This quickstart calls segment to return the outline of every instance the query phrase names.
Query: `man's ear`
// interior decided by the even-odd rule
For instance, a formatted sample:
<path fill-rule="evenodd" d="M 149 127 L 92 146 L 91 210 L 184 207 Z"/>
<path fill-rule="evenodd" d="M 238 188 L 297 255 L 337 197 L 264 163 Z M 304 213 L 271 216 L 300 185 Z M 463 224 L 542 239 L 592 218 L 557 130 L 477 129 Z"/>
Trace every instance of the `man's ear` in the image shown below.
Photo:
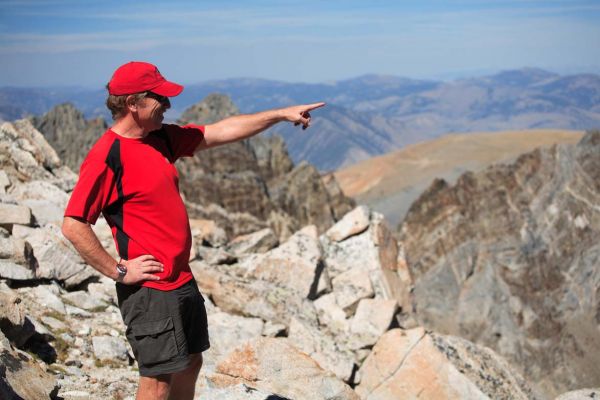
<path fill-rule="evenodd" d="M 137 112 L 137 104 L 135 96 L 132 95 L 128 95 L 125 101 L 126 101 L 126 105 L 128 109 L 132 112 Z"/>

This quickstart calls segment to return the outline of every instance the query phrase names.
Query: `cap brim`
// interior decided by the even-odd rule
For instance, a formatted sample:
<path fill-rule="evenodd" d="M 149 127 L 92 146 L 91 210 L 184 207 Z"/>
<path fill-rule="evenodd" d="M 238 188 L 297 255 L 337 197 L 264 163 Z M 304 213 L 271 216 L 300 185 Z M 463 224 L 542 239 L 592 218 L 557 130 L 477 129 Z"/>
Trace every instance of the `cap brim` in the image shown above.
<path fill-rule="evenodd" d="M 178 95 L 182 92 L 184 88 L 183 86 L 169 81 L 165 81 L 157 87 L 150 90 L 152 92 L 162 96 L 169 97 L 173 97 Z"/>

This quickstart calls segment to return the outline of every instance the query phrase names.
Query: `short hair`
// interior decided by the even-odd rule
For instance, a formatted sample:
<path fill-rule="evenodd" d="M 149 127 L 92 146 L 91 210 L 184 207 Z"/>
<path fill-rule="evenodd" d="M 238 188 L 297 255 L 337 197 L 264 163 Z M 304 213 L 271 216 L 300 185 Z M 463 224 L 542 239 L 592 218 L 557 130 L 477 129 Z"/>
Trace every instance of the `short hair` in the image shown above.
<path fill-rule="evenodd" d="M 106 100 L 106 107 L 110 110 L 112 115 L 112 119 L 116 121 L 122 117 L 126 114 L 126 100 L 129 95 L 115 95 L 109 94 Z M 141 100 L 147 96 L 148 92 L 143 92 L 139 93 L 130 94 L 133 96 L 136 103 Z M 108 90 L 108 83 L 106 87 Z"/>

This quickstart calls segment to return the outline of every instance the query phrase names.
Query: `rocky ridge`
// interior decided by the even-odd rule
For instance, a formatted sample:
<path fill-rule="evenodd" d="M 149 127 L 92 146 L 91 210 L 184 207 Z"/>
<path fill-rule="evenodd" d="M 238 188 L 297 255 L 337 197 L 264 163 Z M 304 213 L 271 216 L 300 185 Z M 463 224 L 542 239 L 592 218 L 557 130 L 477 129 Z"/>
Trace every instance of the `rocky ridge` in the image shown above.
<path fill-rule="evenodd" d="M 194 218 L 217 220 L 229 238 L 267 227 L 273 229 L 281 239 L 285 239 L 302 226 L 308 224 L 316 224 L 320 231 L 324 231 L 355 205 L 354 201 L 343 194 L 333 176 L 322 179 L 315 167 L 305 162 L 295 166 L 288 154 L 284 141 L 278 136 L 269 137 L 258 136 L 245 141 L 203 151 L 200 155 L 179 160 L 176 165 L 180 173 L 182 191 L 188 203 L 188 213 Z M 103 118 L 85 120 L 81 112 L 70 104 L 61 104 L 42 116 L 29 118 L 33 126 L 41 132 L 63 162 L 76 172 L 88 150 L 107 128 Z M 213 94 L 183 112 L 178 124 L 190 123 L 208 124 L 239 113 L 238 109 L 226 95 Z"/>
<path fill-rule="evenodd" d="M 81 112 L 69 103 L 63 103 L 53 108 L 42 116 L 36 116 L 29 118 L 32 124 L 38 131 L 42 132 L 45 138 L 48 142 L 55 150 L 62 162 L 74 171 L 78 171 L 81 164 L 87 152 L 96 141 L 106 130 L 108 126 L 102 117 L 97 117 L 90 120 L 86 120 Z"/>
<path fill-rule="evenodd" d="M 600 222 L 598 207 L 600 203 L 600 131 L 586 133 L 577 145 L 557 145 L 547 149 L 538 149 L 520 156 L 514 163 L 496 165 L 477 173 L 464 173 L 452 187 L 442 180 L 436 180 L 411 207 L 399 230 L 401 243 L 410 276 L 413 280 L 412 305 L 419 323 L 429 329 L 461 337 L 491 348 L 504 356 L 548 398 L 570 389 L 597 386 L 600 381 L 600 278 L 598 241 Z"/>
<path fill-rule="evenodd" d="M 358 207 L 321 235 L 313 224 L 297 231 L 278 247 L 274 232 L 264 229 L 231 241 L 214 221 L 191 220 L 195 243 L 190 263 L 204 296 L 209 318 L 211 343 L 197 388 L 197 399 L 243 399 L 393 399 L 413 388 L 420 389 L 419 382 L 436 382 L 434 393 L 476 393 L 479 398 L 537 398 L 515 371 L 490 350 L 459 339 L 428 332 L 417 326 L 410 305 L 410 288 L 414 285 L 397 243 L 383 217 L 364 207 Z M 64 399 L 133 399 L 137 370 L 124 335 L 113 282 L 87 267 L 64 276 L 60 268 L 50 268 L 68 259 L 79 260 L 74 250 L 55 233 L 61 223 L 52 216 L 65 205 L 65 197 L 40 198 L 50 186 L 34 186 L 35 181 L 47 183 L 58 193 L 69 194 L 76 177 L 61 164 L 42 136 L 26 121 L 0 125 L 0 158 L 3 162 L 0 210 L 0 262 L 0 394 L 5 398 L 48 398 L 56 395 Z M 391 357 L 380 351 L 389 340 L 400 340 L 393 346 L 400 358 Z M 106 241 L 109 232 L 101 221 L 95 227 L 106 247 L 114 251 Z M 38 276 L 47 256 L 44 276 Z M 40 385 L 31 384 L 32 376 Z"/>

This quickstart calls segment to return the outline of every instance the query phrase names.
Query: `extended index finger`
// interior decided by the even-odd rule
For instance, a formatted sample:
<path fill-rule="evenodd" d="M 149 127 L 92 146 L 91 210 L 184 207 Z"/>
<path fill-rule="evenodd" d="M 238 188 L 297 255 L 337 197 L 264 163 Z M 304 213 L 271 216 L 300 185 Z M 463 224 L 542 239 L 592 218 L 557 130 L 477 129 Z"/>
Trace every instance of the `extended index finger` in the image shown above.
<path fill-rule="evenodd" d="M 327 104 L 324 102 L 319 102 L 317 103 L 310 104 L 305 106 L 307 112 L 308 111 L 313 110 L 324 106 Z"/>

